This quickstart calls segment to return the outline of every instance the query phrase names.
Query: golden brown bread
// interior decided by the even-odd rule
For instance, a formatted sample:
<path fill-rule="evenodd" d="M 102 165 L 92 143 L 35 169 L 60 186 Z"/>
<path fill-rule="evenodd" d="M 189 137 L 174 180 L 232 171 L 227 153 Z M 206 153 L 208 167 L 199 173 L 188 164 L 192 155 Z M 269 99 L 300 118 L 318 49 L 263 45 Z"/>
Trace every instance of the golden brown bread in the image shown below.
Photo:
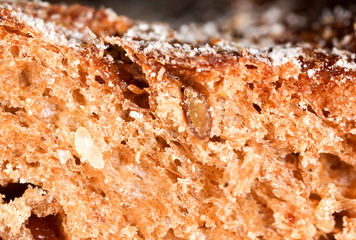
<path fill-rule="evenodd" d="M 77 5 L 71 6 L 50 5 L 45 3 L 2 3 L 0 11 L 0 124 L 0 180 L 3 199 L 0 209 L 0 238 L 5 239 L 39 239 L 47 234 L 49 239 L 329 239 L 351 239 L 355 237 L 356 180 L 355 69 L 355 54 L 347 51 L 276 45 L 271 49 L 257 51 L 252 48 L 241 48 L 234 43 L 213 39 L 203 43 L 182 42 L 182 36 L 163 25 L 133 22 L 103 9 L 98 11 Z"/>

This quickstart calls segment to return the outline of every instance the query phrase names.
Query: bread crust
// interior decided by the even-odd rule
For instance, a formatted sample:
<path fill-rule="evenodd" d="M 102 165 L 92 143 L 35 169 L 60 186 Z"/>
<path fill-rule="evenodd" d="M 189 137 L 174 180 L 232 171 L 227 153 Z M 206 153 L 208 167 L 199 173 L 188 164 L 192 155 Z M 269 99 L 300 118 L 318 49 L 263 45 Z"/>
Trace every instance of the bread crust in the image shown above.
<path fill-rule="evenodd" d="M 30 184 L 23 194 L 7 202 L 0 203 L 0 238 L 5 239 L 36 239 L 31 219 L 55 216 L 54 233 L 58 239 L 317 239 L 330 236 L 340 239 L 354 238 L 356 166 L 355 83 L 356 75 L 355 55 L 348 51 L 331 50 L 302 46 L 275 45 L 272 50 L 256 51 L 252 48 L 243 48 L 223 40 L 212 39 L 203 43 L 183 42 L 178 34 L 164 25 L 134 22 L 102 9 L 97 11 L 78 5 L 70 6 L 27 3 L 2 3 L 0 9 L 0 159 L 1 163 L 0 182 L 4 188 L 10 183 Z M 84 159 L 76 148 L 76 131 L 85 127 L 91 145 L 100 151 L 105 167 L 99 168 Z M 196 127 L 185 113 L 201 111 L 201 121 L 209 121 L 205 134 L 197 134 Z M 186 88 L 197 93 L 191 104 L 186 105 Z"/>

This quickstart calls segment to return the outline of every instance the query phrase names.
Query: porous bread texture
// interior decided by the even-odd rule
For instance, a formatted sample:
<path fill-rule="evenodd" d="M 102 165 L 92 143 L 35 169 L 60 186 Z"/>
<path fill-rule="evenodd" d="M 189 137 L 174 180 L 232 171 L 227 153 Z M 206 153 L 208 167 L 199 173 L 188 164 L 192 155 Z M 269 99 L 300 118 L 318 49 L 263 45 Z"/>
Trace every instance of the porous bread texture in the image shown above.
<path fill-rule="evenodd" d="M 54 12 L 66 18 L 65 9 L 83 9 L 83 7 L 27 4 L 1 4 L 0 17 L 0 159 L 1 163 L 0 182 L 5 188 L 10 183 L 31 183 L 22 195 L 0 205 L 0 238 L 5 239 L 37 239 L 40 234 L 33 230 L 31 216 L 40 218 L 55 215 L 57 219 L 54 232 L 58 239 L 319 239 L 327 238 L 354 239 L 356 196 L 355 187 L 356 181 L 355 60 L 352 54 L 346 51 L 339 54 L 328 51 L 299 48 L 275 47 L 277 53 L 248 51 L 222 41 L 211 42 L 207 45 L 177 43 L 173 31 L 161 25 L 138 24 L 112 15 L 90 22 L 89 26 L 99 26 L 102 21 L 109 21 L 113 35 L 106 36 L 100 29 L 92 30 L 98 37 L 90 40 L 91 34 L 75 25 L 88 22 L 81 18 L 62 24 L 47 15 L 36 12 Z M 102 155 L 104 167 L 97 167 L 83 158 L 83 150 L 76 147 L 76 136 L 84 131 L 89 147 L 95 146 Z M 198 118 L 212 123 L 200 125 L 190 116 L 199 110 Z M 73 39 L 66 29 L 82 35 Z M 196 99 L 190 99 L 187 88 Z M 337 64 L 341 60 L 348 64 Z"/>

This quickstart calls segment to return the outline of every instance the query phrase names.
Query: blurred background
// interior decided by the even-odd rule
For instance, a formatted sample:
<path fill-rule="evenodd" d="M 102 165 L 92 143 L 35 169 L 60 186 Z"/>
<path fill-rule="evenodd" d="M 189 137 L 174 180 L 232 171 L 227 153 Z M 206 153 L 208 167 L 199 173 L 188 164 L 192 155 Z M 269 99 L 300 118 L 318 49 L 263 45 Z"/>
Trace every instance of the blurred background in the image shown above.
<path fill-rule="evenodd" d="M 333 8 L 337 6 L 341 6 L 347 9 L 351 9 L 355 10 L 356 0 L 174 0 L 176 1 L 168 0 L 46 0 L 53 3 L 79 3 L 97 8 L 103 6 L 111 8 L 120 15 L 124 15 L 136 20 L 157 21 L 164 21 L 175 27 L 185 23 L 189 23 L 193 22 L 202 23 L 227 18 L 232 16 L 236 10 L 249 4 L 255 4 L 260 7 L 275 4 L 282 5 L 299 14 L 317 18 L 323 8 Z"/>
<path fill-rule="evenodd" d="M 111 8 L 120 15 L 124 15 L 136 20 L 155 21 L 163 21 L 175 25 L 182 23 L 195 22 L 206 22 L 220 17 L 226 14 L 234 3 L 234 0 L 174 0 L 176 1 L 168 0 L 94 0 L 49 0 L 49 2 L 59 3 L 63 2 L 70 3 L 79 3 L 95 7 L 96 8 L 103 6 Z"/>

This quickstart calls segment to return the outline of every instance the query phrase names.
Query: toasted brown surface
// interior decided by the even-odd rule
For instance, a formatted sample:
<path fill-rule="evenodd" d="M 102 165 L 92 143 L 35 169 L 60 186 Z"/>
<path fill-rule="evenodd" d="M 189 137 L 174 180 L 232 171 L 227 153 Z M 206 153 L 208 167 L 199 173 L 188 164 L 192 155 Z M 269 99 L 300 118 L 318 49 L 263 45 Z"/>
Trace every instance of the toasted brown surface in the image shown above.
<path fill-rule="evenodd" d="M 208 39 L 197 41 L 184 41 L 184 35 L 173 31 L 164 25 L 133 22 L 104 9 L 98 11 L 78 5 L 71 6 L 27 3 L 17 4 L 2 3 L 0 9 L 0 167 L 0 193 L 4 196 L 0 208 L 0 238 L 5 239 L 128 239 L 333 239 L 351 239 L 355 238 L 356 180 L 356 123 L 355 55 L 351 51 L 336 49 L 318 49 L 311 45 L 273 45 L 271 49 L 250 47 L 241 48 L 238 44 L 221 39 Z"/>

